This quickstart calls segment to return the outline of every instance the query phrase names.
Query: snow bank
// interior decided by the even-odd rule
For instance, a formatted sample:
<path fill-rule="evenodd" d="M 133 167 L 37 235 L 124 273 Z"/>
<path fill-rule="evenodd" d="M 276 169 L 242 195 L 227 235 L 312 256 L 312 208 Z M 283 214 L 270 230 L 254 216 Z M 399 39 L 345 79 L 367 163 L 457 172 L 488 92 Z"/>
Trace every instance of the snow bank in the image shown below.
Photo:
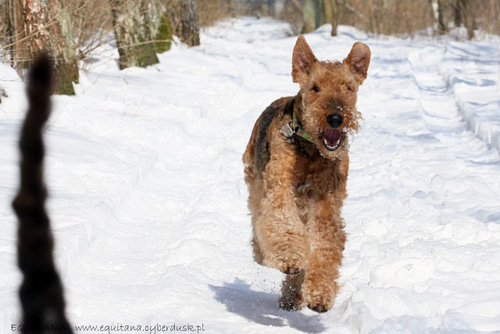
<path fill-rule="evenodd" d="M 447 81 L 454 91 L 459 109 L 471 129 L 480 138 L 500 152 L 500 52 L 497 43 L 462 43 L 454 42 L 448 44 L 445 55 L 444 63 L 440 68 Z"/>

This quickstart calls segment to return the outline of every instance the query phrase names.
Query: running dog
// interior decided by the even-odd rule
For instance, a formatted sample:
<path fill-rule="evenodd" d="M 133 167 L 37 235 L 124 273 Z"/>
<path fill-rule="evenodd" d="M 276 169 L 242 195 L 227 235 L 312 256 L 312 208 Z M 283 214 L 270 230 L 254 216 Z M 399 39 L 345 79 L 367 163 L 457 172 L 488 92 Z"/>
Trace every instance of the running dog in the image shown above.
<path fill-rule="evenodd" d="M 293 51 L 292 68 L 293 82 L 298 83 L 301 89 L 296 96 L 277 99 L 262 113 L 255 124 L 243 158 L 245 178 L 249 192 L 248 204 L 252 216 L 253 238 L 252 243 L 254 259 L 257 263 L 280 270 L 287 275 L 283 282 L 279 306 L 286 310 L 298 310 L 305 306 L 317 312 L 326 312 L 332 307 L 339 288 L 337 281 L 346 239 L 341 212 L 344 200 L 347 196 L 346 187 L 349 165 L 348 145 L 349 135 L 355 133 L 358 129 L 361 116 L 356 107 L 358 88 L 366 78 L 371 54 L 368 45 L 357 42 L 343 61 L 318 61 L 303 36 L 299 36 Z"/>

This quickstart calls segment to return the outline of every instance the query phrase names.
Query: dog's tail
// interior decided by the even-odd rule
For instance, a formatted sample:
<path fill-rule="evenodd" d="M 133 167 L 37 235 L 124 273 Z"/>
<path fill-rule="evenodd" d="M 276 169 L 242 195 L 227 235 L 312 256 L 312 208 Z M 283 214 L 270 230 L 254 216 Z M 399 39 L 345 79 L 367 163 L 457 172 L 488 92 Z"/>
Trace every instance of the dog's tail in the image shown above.
<path fill-rule="evenodd" d="M 27 333 L 73 333 L 65 316 L 64 309 L 63 287 L 53 262 L 53 240 L 50 228 L 50 221 L 45 209 L 45 202 L 47 194 L 43 179 L 44 144 L 42 134 L 43 128 L 50 114 L 51 106 L 50 96 L 52 89 L 52 64 L 48 55 L 42 55 L 35 63 L 29 73 L 27 91 L 29 107 L 21 133 L 19 145 L 21 153 L 20 170 L 21 174 L 20 189 L 13 202 L 13 207 L 19 220 L 18 239 L 18 263 L 23 275 L 23 280 L 20 290 L 20 296 L 23 313 L 22 332 Z"/>

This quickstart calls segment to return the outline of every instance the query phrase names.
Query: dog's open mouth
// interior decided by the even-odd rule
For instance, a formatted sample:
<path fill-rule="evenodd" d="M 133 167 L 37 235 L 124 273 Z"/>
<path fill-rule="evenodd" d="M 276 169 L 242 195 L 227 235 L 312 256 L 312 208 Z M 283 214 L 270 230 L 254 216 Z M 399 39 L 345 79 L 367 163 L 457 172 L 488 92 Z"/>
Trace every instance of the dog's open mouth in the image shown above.
<path fill-rule="evenodd" d="M 338 149 L 341 145 L 342 139 L 342 133 L 339 129 L 329 128 L 328 129 L 324 131 L 322 138 L 323 139 L 323 143 L 328 150 L 330 151 L 334 151 Z"/>

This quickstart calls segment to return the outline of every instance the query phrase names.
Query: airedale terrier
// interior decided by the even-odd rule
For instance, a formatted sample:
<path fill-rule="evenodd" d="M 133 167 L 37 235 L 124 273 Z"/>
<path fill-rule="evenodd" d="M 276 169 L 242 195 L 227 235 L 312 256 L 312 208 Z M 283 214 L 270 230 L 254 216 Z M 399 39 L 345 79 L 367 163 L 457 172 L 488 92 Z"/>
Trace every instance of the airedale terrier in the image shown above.
<path fill-rule="evenodd" d="M 243 157 L 245 168 L 245 178 L 249 191 L 248 205 L 252 215 L 253 238 L 252 242 L 254 259 L 258 263 L 281 271 L 287 274 L 282 286 L 281 308 L 288 310 L 300 310 L 304 305 L 317 312 L 325 312 L 331 308 L 338 291 L 337 280 L 346 238 L 341 211 L 346 194 L 346 184 L 349 166 L 348 145 L 348 135 L 358 130 L 358 122 L 361 116 L 356 107 L 358 88 L 366 78 L 371 56 L 369 46 L 358 42 L 354 44 L 348 56 L 341 62 L 318 61 L 303 36 L 299 36 L 293 51 L 292 68 L 293 81 L 301 86 L 297 96 L 278 99 L 263 112 L 257 121 Z"/>

